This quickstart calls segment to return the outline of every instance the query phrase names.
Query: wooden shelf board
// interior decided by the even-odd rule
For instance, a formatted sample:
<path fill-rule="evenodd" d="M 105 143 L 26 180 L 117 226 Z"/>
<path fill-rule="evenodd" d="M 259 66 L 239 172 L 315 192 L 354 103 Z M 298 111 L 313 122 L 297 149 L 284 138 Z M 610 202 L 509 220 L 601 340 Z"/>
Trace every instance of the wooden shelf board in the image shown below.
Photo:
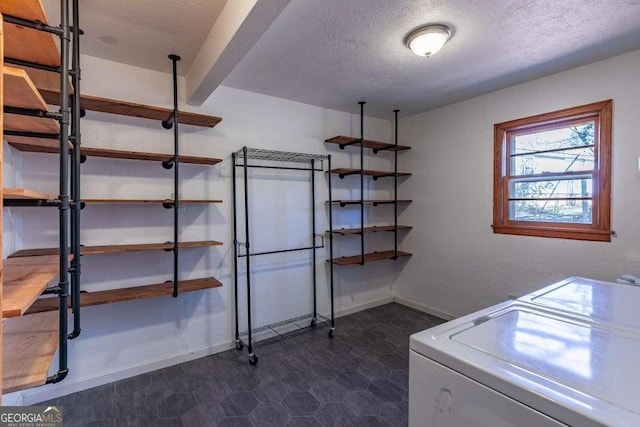
<path fill-rule="evenodd" d="M 3 368 L 2 393 L 8 393 L 38 386 L 45 384 L 51 364 L 58 348 L 58 339 L 59 323 L 57 310 L 48 312 L 8 319 L 4 325 L 3 336 Z"/>
<path fill-rule="evenodd" d="M 51 134 L 59 134 L 59 126 L 58 122 L 52 119 L 4 113 L 4 129 L 8 130 L 28 132 L 33 132 Z"/>
<path fill-rule="evenodd" d="M 9 67 L 3 67 L 4 91 L 4 105 L 6 106 L 30 109 L 47 110 L 46 103 L 25 71 L 17 68 Z M 9 130 L 37 132 L 55 134 L 59 133 L 59 123 L 53 119 L 43 118 L 13 114 L 4 114 L 4 129 Z"/>
<path fill-rule="evenodd" d="M 48 24 L 48 20 L 43 6 L 41 0 L 4 0 L 0 6 L 0 13 L 13 16 L 20 18 L 34 21 L 37 20 Z"/>
<path fill-rule="evenodd" d="M 394 226 L 373 226 L 371 227 L 365 227 L 364 230 L 365 233 L 378 232 L 391 232 L 395 231 L 396 227 Z M 334 229 L 333 232 L 334 234 L 343 235 L 357 235 L 361 234 L 361 228 L 354 228 L 346 229 L 342 229 Z M 411 230 L 413 227 L 409 226 L 400 225 L 397 227 L 398 231 L 402 231 Z"/>
<path fill-rule="evenodd" d="M 58 73 L 26 67 L 18 67 L 25 70 L 38 90 L 43 92 L 47 91 L 60 92 L 60 76 Z M 73 94 L 73 87 L 71 78 L 69 78 L 69 95 Z"/>
<path fill-rule="evenodd" d="M 162 200 L 158 199 L 83 199 L 82 202 L 89 204 L 154 204 L 173 203 L 175 200 L 167 199 Z M 187 199 L 185 200 L 180 200 L 180 204 L 201 204 L 222 203 L 222 200 L 195 200 Z"/>
<path fill-rule="evenodd" d="M 384 171 L 364 169 L 363 171 L 363 175 L 368 176 L 375 178 L 388 177 L 392 177 L 395 175 L 402 177 L 411 176 L 411 173 L 407 173 L 401 172 L 396 173 L 389 171 Z M 331 173 L 342 175 L 360 175 L 360 169 L 350 168 L 337 168 L 331 170 Z"/>
<path fill-rule="evenodd" d="M 165 283 L 101 291 L 82 293 L 80 299 L 82 307 L 114 303 L 148 298 L 162 296 L 171 295 L 173 291 L 173 282 L 167 282 Z M 179 293 L 190 292 L 207 289 L 218 288 L 224 285 L 214 277 L 179 281 Z M 29 311 L 29 314 L 58 310 L 58 298 L 42 298 L 35 302 Z"/>
<path fill-rule="evenodd" d="M 333 204 L 348 205 L 358 205 L 362 202 L 358 199 L 342 199 L 340 200 L 333 200 Z M 393 204 L 395 200 L 381 199 L 373 199 L 371 200 L 362 200 L 366 204 L 372 204 L 376 205 L 381 204 Z M 397 202 L 400 203 L 411 203 L 413 200 L 405 199 L 398 199 Z"/>
<path fill-rule="evenodd" d="M 142 152 L 85 147 L 81 147 L 81 154 L 90 157 L 152 161 L 162 162 L 173 160 L 173 154 L 167 154 Z M 25 137 L 17 137 L 7 136 L 8 144 L 21 151 L 39 153 L 59 153 L 59 143 L 55 140 L 38 139 Z M 221 159 L 204 157 L 180 155 L 180 163 L 204 165 L 215 165 L 223 161 Z"/>
<path fill-rule="evenodd" d="M 3 300 L 2 311 L 3 317 L 14 317 L 23 315 L 31 305 L 42 293 L 50 282 L 59 276 L 59 256 L 45 256 L 14 258 L 5 260 L 3 271 Z"/>
<path fill-rule="evenodd" d="M 6 66 L 2 70 L 5 88 L 4 95 L 4 106 L 32 109 L 47 110 L 47 105 L 34 84 L 26 72 L 22 69 Z"/>
<path fill-rule="evenodd" d="M 173 248 L 173 243 L 151 243 L 149 244 L 135 244 L 117 245 L 81 246 L 81 255 L 89 255 L 108 254 L 134 252 L 164 250 L 169 250 Z M 45 248 L 41 249 L 27 249 L 16 252 L 9 256 L 9 258 L 29 257 L 34 256 L 55 255 L 59 252 L 57 248 Z M 197 248 L 217 246 L 222 245 L 222 242 L 214 241 L 196 241 L 192 242 L 179 242 L 179 248 Z"/>
<path fill-rule="evenodd" d="M 55 35 L 8 23 L 4 23 L 4 32 L 5 56 L 11 58 L 47 65 L 56 66 L 60 65 L 60 53 L 55 41 Z M 46 24 L 48 21 L 45 11 L 40 0 L 3 0 L 0 3 L 0 13 L 34 21 L 40 21 Z"/>
<path fill-rule="evenodd" d="M 24 200 L 51 200 L 55 198 L 54 196 L 44 193 L 32 190 L 21 188 L 3 188 L 3 200 L 13 200 L 17 199 Z"/>
<path fill-rule="evenodd" d="M 384 251 L 380 252 L 376 252 L 370 253 L 365 254 L 365 263 L 378 261 L 382 260 L 393 259 L 394 255 L 394 251 Z M 333 259 L 333 264 L 343 266 L 350 265 L 356 265 L 360 263 L 361 259 L 361 255 L 356 255 L 354 256 L 342 257 Z M 408 257 L 412 256 L 412 254 L 398 250 L 397 257 Z"/>
<path fill-rule="evenodd" d="M 395 151 L 395 145 L 383 142 L 365 139 L 363 142 L 363 147 L 375 150 Z M 348 146 L 352 146 L 359 147 L 360 145 L 359 138 L 357 138 L 340 135 L 329 139 L 325 140 L 326 143 L 339 144 L 351 144 Z M 411 147 L 402 145 L 398 145 L 397 150 L 399 151 L 403 151 L 411 149 Z"/>
<path fill-rule="evenodd" d="M 86 95 L 81 95 L 81 108 L 86 110 L 141 118 L 145 118 L 159 121 L 166 120 L 172 114 L 173 110 L 171 109 L 152 106 Z M 187 112 L 179 112 L 179 123 L 184 124 L 203 127 L 214 127 L 223 119 L 219 117 Z M 59 103 L 60 95 L 58 91 L 53 91 L 42 89 L 41 92 L 46 102 L 55 105 Z"/>

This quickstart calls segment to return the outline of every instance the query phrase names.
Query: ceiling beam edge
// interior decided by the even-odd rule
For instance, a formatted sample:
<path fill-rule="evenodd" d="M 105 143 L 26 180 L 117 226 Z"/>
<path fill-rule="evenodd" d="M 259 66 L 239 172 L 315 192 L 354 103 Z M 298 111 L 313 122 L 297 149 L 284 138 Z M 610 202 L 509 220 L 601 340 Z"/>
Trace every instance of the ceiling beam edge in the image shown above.
<path fill-rule="evenodd" d="M 228 1 L 210 32 L 186 76 L 187 103 L 196 106 L 201 106 L 249 51 L 285 8 L 292 0 L 234 0 Z"/>

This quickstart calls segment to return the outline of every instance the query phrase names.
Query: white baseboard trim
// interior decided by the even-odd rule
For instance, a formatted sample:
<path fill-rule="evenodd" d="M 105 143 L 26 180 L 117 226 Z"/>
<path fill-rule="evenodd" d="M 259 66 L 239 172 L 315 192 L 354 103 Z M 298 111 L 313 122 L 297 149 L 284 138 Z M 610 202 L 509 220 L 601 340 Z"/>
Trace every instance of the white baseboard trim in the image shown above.
<path fill-rule="evenodd" d="M 372 308 L 394 302 L 394 297 L 391 296 L 377 300 L 368 302 L 344 309 L 338 310 L 334 313 L 336 317 L 341 317 Z"/>
<path fill-rule="evenodd" d="M 42 387 L 6 395 L 3 399 L 17 406 L 30 405 L 78 392 L 109 383 L 193 360 L 235 348 L 234 341 L 220 344 L 183 354 L 179 354 L 166 358 L 152 361 L 148 363 L 116 371 L 105 373 L 95 377 L 78 379 L 69 378 L 53 386 L 47 385 Z M 334 313 L 337 318 L 382 305 L 394 302 L 394 297 L 388 297 L 347 308 L 338 310 Z"/>
<path fill-rule="evenodd" d="M 443 319 L 448 321 L 456 318 L 457 317 L 448 313 L 420 304 L 395 296 L 392 300 L 397 303 L 417 310 Z"/>
<path fill-rule="evenodd" d="M 7 396 L 9 401 L 15 401 L 17 405 L 30 405 L 67 395 L 102 385 L 171 366 L 225 351 L 234 348 L 234 342 L 229 342 L 220 344 L 183 354 L 176 355 L 163 359 L 155 360 L 145 364 L 105 373 L 95 377 L 79 379 L 67 379 L 53 386 L 49 385 L 8 395 Z M 16 399 L 15 394 L 21 394 Z"/>

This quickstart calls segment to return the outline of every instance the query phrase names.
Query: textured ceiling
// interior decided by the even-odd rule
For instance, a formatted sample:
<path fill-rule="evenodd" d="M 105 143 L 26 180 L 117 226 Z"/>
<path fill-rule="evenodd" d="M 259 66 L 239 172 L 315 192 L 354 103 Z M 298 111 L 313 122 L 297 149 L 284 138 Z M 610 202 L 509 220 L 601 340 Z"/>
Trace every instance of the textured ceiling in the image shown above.
<path fill-rule="evenodd" d="M 412 114 L 640 48 L 640 1 L 636 0 L 350 0 L 293 0 L 247 55 L 224 81 L 223 85 L 339 110 L 355 111 L 357 101 L 366 99 L 368 115 L 389 117 L 394 108 L 401 108 L 401 115 Z M 440 53 L 430 58 L 417 57 L 403 46 L 403 37 L 413 28 L 431 22 L 446 23 L 454 27 L 454 36 Z"/>
<path fill-rule="evenodd" d="M 162 71 L 170 71 L 171 63 L 167 58 L 168 53 L 178 53 L 182 59 L 179 68 L 180 74 L 186 74 L 227 0 L 183 0 L 179 1 L 163 0 L 80 0 L 81 27 L 86 33 L 81 39 L 81 47 L 84 54 L 150 69 Z M 42 0 L 50 21 L 54 25 L 59 24 L 60 8 L 60 0 Z"/>

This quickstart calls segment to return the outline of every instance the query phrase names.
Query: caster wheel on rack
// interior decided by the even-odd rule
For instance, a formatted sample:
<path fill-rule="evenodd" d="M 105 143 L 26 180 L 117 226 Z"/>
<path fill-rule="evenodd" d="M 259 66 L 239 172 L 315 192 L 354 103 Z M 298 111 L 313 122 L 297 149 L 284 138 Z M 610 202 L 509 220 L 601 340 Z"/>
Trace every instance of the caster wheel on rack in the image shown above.
<path fill-rule="evenodd" d="M 310 327 L 314 328 L 316 325 L 316 319 L 312 319 L 310 322 Z"/>
<path fill-rule="evenodd" d="M 238 339 L 240 340 L 236 340 L 235 344 L 235 348 L 238 350 L 242 350 L 244 348 L 244 344 L 242 340 Z"/>
<path fill-rule="evenodd" d="M 259 359 L 257 355 L 255 354 L 250 354 L 249 357 L 249 362 L 251 365 L 255 365 L 257 364 Z"/>
<path fill-rule="evenodd" d="M 330 329 L 328 334 L 329 338 L 333 338 L 334 336 L 334 330 L 336 329 L 332 328 Z"/>

